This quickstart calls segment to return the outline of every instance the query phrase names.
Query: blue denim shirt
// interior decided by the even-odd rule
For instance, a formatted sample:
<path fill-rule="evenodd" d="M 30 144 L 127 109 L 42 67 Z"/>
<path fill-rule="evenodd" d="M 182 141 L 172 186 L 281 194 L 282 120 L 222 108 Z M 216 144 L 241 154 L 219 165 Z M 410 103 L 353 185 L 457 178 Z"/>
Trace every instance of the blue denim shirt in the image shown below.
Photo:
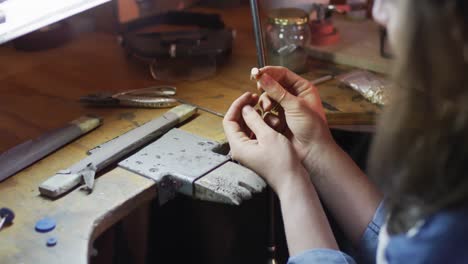
<path fill-rule="evenodd" d="M 456 210 L 444 210 L 422 221 L 418 226 L 405 234 L 390 236 L 387 244 L 383 251 L 383 258 L 376 261 L 376 255 L 380 231 L 385 222 L 386 216 L 383 204 L 381 202 L 372 220 L 366 229 L 361 240 L 356 259 L 359 259 L 360 263 L 410 263 L 414 264 L 423 263 L 468 263 L 468 207 Z M 322 263 L 351 264 L 357 263 L 352 257 L 340 251 L 325 249 L 315 249 L 304 252 L 289 259 L 288 264 Z"/>

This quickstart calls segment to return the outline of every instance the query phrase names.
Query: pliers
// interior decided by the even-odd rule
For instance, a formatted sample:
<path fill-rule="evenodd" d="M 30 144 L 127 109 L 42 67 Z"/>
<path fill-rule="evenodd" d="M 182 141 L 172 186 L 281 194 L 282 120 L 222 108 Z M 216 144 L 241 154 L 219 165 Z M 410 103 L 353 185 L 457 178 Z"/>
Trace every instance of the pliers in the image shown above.
<path fill-rule="evenodd" d="M 176 87 L 170 86 L 153 86 L 145 88 L 132 90 L 116 93 L 117 94 L 103 93 L 90 94 L 80 98 L 80 102 L 90 105 L 99 106 L 129 106 L 134 107 L 157 108 L 167 108 L 172 107 L 178 104 L 179 100 L 173 97 L 176 93 Z"/>
<path fill-rule="evenodd" d="M 174 97 L 176 94 L 176 87 L 170 86 L 163 85 L 159 86 L 154 86 L 145 88 L 126 91 L 114 94 L 108 93 L 99 93 L 86 95 L 80 98 L 80 102 L 93 106 L 124 106 L 150 108 L 167 108 L 175 106 L 179 103 L 190 105 L 204 111 L 220 117 L 224 117 L 224 114 L 196 104 L 191 103 L 183 99 Z"/>

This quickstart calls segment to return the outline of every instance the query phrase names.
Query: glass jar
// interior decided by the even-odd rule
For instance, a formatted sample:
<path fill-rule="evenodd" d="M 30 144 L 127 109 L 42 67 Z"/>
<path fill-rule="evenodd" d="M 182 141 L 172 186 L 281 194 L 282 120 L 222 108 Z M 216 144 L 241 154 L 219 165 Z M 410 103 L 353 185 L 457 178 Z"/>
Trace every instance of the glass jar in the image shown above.
<path fill-rule="evenodd" d="M 268 52 L 268 61 L 270 65 L 278 65 L 286 67 L 297 73 L 301 73 L 307 70 L 307 54 L 304 47 L 310 42 L 310 30 L 308 22 L 308 15 L 304 10 L 295 8 L 281 8 L 271 10 L 268 14 L 268 23 L 266 29 L 266 44 Z"/>
<path fill-rule="evenodd" d="M 347 4 L 350 6 L 350 10 L 351 11 L 347 12 L 347 16 L 352 19 L 359 20 L 363 20 L 367 18 L 368 8 L 368 0 L 347 0 Z"/>

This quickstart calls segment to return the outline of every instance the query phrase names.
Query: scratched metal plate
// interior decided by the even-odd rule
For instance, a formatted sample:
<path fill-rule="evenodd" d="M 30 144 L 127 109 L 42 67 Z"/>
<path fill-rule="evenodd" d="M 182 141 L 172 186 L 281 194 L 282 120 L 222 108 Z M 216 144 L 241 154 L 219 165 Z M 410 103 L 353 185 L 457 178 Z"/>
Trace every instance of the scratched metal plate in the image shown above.
<path fill-rule="evenodd" d="M 119 166 L 148 178 L 150 178 L 158 182 L 162 180 L 165 176 L 172 176 L 183 184 L 178 191 L 191 196 L 193 192 L 193 182 L 197 179 L 223 164 L 229 160 L 228 156 L 217 154 L 212 150 L 220 146 L 217 142 L 206 139 L 178 129 L 172 129 L 159 139 L 144 148 L 132 156 L 119 163 Z"/>

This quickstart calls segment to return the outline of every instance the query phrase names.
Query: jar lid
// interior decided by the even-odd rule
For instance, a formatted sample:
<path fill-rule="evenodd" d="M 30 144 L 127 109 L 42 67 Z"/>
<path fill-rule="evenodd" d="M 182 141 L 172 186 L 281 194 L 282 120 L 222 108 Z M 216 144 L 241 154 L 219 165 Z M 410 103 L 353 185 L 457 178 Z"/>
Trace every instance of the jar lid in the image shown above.
<path fill-rule="evenodd" d="M 278 25 L 302 25 L 307 23 L 308 21 L 308 15 L 304 10 L 296 8 L 277 8 L 279 9 L 274 9 L 269 12 L 268 14 L 268 18 L 269 22 Z"/>

